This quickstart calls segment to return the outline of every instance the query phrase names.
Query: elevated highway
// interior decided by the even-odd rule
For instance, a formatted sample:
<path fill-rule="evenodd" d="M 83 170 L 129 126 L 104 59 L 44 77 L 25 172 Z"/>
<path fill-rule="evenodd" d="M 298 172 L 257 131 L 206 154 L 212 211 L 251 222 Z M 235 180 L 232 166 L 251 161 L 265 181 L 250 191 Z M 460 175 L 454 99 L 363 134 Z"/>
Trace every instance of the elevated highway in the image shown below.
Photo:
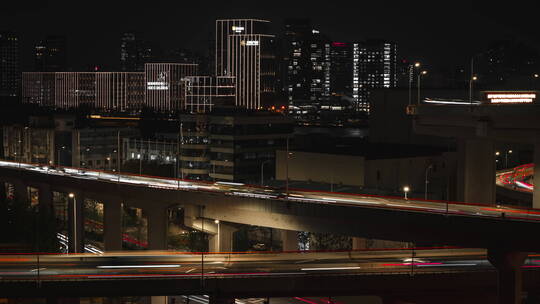
<path fill-rule="evenodd" d="M 477 248 L 504 248 L 528 252 L 540 251 L 539 236 L 529 233 L 540 229 L 540 210 L 533 210 L 486 205 L 417 200 L 336 193 L 314 192 L 292 189 L 287 193 L 283 190 L 256 187 L 245 185 L 211 183 L 89 171 L 83 171 L 73 168 L 51 169 L 29 164 L 23 164 L 1 161 L 0 166 L 0 180 L 11 183 L 19 190 L 15 191 L 23 198 L 29 185 L 40 190 L 40 203 L 50 204 L 51 191 L 74 193 L 77 198 L 92 198 L 103 202 L 105 210 L 104 220 L 106 250 L 116 250 L 121 249 L 120 204 L 124 203 L 142 208 L 148 212 L 149 237 L 149 249 L 166 249 L 167 208 L 180 205 L 185 208 L 185 223 L 212 220 L 276 228 L 291 231 L 322 232 L 379 239 L 453 245 Z M 77 199 L 75 204 L 80 204 L 83 199 Z"/>
<path fill-rule="evenodd" d="M 497 277 L 495 269 L 488 262 L 485 249 L 452 249 L 361 251 L 339 252 L 238 254 L 232 253 L 201 254 L 196 253 L 152 252 L 111 253 L 102 255 L 41 255 L 39 259 L 33 255 L 0 255 L 0 293 L 5 297 L 48 297 L 60 295 L 64 297 L 172 295 L 185 294 L 195 295 L 208 294 L 212 296 L 229 297 L 323 296 L 334 295 L 380 295 L 402 297 L 425 295 L 453 297 L 484 296 L 493 297 L 496 292 Z M 540 264 L 535 254 L 528 257 L 524 267 L 524 290 L 531 292 L 540 289 L 540 276 L 537 270 Z"/>

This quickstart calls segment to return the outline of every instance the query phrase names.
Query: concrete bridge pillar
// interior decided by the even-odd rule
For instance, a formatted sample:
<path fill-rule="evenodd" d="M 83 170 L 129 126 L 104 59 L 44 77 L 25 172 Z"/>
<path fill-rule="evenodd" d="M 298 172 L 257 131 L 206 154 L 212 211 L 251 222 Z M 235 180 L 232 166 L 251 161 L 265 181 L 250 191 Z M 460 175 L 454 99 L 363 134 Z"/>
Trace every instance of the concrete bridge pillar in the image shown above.
<path fill-rule="evenodd" d="M 458 196 L 458 200 L 470 203 L 475 203 L 494 204 L 496 187 L 495 182 L 495 172 L 496 168 L 494 146 L 493 141 L 488 139 L 461 139 L 458 143 Z"/>
<path fill-rule="evenodd" d="M 151 304 L 168 304 L 168 297 L 166 296 L 151 296 L 150 299 Z"/>
<path fill-rule="evenodd" d="M 45 209 L 50 212 L 54 211 L 53 210 L 53 194 L 49 185 L 40 185 L 38 189 L 38 194 L 39 206 L 40 210 Z"/>
<path fill-rule="evenodd" d="M 167 250 L 167 226 L 168 222 L 166 208 L 156 208 L 154 209 L 150 209 L 144 210 L 147 212 L 148 224 L 148 249 L 153 250 Z"/>
<path fill-rule="evenodd" d="M 521 268 L 528 254 L 521 252 L 506 251 L 501 249 L 490 249 L 488 252 L 488 259 L 493 266 L 497 268 L 498 276 L 498 289 L 497 295 L 498 299 L 497 303 L 502 304 L 521 304 L 523 299 L 522 288 L 522 272 Z"/>
<path fill-rule="evenodd" d="M 537 135 L 537 139 L 535 144 L 534 147 L 534 181 L 533 204 L 533 208 L 538 209 L 540 209 L 540 135 Z"/>
<path fill-rule="evenodd" d="M 299 250 L 298 243 L 298 233 L 297 231 L 285 230 L 280 230 L 281 234 L 282 246 L 282 251 L 297 251 Z"/>
<path fill-rule="evenodd" d="M 118 251 L 122 250 L 122 209 L 122 205 L 120 201 L 112 200 L 104 203 L 104 241 L 105 251 Z"/>
<path fill-rule="evenodd" d="M 209 235 L 209 252 L 233 252 L 233 234 L 237 229 L 230 225 L 223 222 L 216 222 L 217 228 L 217 233 Z"/>
<path fill-rule="evenodd" d="M 83 214 L 84 202 L 84 196 L 80 193 L 73 192 L 68 194 L 68 212 L 69 242 L 68 249 L 70 253 L 84 253 L 84 218 Z"/>
<path fill-rule="evenodd" d="M 21 202 L 26 202 L 29 200 L 28 193 L 28 188 L 26 184 L 23 183 L 25 182 L 19 181 L 13 183 L 14 190 L 16 199 Z"/>
<path fill-rule="evenodd" d="M 5 182 L 1 181 L 0 182 L 0 201 L 4 201 L 7 197 L 6 193 L 6 189 Z"/>

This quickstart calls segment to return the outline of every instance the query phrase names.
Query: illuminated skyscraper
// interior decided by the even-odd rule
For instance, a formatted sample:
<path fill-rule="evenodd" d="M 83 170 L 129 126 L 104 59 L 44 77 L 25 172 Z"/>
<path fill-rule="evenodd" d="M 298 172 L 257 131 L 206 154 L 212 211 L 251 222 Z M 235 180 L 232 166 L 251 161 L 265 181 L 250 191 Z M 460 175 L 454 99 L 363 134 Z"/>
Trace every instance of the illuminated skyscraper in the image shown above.
<path fill-rule="evenodd" d="M 351 109 L 355 112 L 369 112 L 369 93 L 372 88 L 391 88 L 396 86 L 396 47 L 395 43 L 377 40 L 372 40 L 357 42 L 332 42 L 320 35 L 318 30 L 314 29 L 308 20 L 288 20 L 285 25 L 284 58 L 284 68 L 285 90 L 288 96 L 289 112 L 298 119 L 307 120 L 320 119 L 320 109 L 335 109 L 339 111 Z M 341 103 L 346 106 L 333 106 L 337 99 L 342 99 Z"/>
<path fill-rule="evenodd" d="M 393 88 L 397 86 L 397 72 L 396 68 L 397 54 L 397 47 L 396 43 L 380 40 L 368 40 L 359 44 L 358 56 L 359 54 L 359 91 L 358 110 L 369 112 L 369 94 L 371 89 L 380 88 Z"/>
<path fill-rule="evenodd" d="M 268 34 L 267 27 L 269 21 L 252 19 L 229 19 L 227 20 L 216 20 L 216 45 L 215 58 L 216 76 L 236 76 L 236 105 L 250 109 L 258 109 L 266 104 L 264 97 L 270 98 L 276 91 L 276 85 L 277 65 L 275 53 L 275 37 Z"/>
<path fill-rule="evenodd" d="M 20 73 L 19 50 L 19 43 L 18 38 L 13 32 L 0 32 L 0 97 L 5 96 L 9 96 L 13 97 L 19 94 Z"/>

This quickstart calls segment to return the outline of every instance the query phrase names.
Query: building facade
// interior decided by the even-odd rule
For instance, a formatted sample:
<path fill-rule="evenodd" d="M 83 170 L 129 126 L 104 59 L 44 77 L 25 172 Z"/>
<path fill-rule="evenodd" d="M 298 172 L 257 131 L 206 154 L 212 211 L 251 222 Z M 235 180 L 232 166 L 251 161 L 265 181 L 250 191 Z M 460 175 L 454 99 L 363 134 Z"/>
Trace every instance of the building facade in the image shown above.
<path fill-rule="evenodd" d="M 157 51 L 155 46 L 148 42 L 140 39 L 136 33 L 132 32 L 126 32 L 121 35 L 120 50 L 120 68 L 122 72 L 143 72 L 145 68 L 145 64 L 155 61 L 157 56 Z"/>
<path fill-rule="evenodd" d="M 233 105 L 236 94 L 235 77 L 233 76 L 218 76 L 214 77 L 208 76 L 190 76 L 185 78 L 184 104 L 183 109 L 191 113 L 203 113 L 211 111 L 215 105 Z"/>
<path fill-rule="evenodd" d="M 35 67 L 33 71 L 42 72 L 59 72 L 67 70 L 67 45 L 65 36 L 50 35 L 35 45 L 34 50 Z"/>
<path fill-rule="evenodd" d="M 184 105 L 185 90 L 184 88 L 186 76 L 197 76 L 197 64 L 160 63 L 151 63 L 145 65 L 145 106 L 160 112 L 174 112 L 183 109 Z"/>
<path fill-rule="evenodd" d="M 20 73 L 19 50 L 19 38 L 14 32 L 0 32 L 0 97 L 12 97 L 19 96 L 20 84 Z"/>
<path fill-rule="evenodd" d="M 276 44 L 275 37 L 267 32 L 269 21 L 253 19 L 228 19 L 226 20 L 216 20 L 216 39 L 215 58 L 216 76 L 236 76 L 236 94 L 235 105 L 249 109 L 258 109 L 271 103 L 277 92 L 278 66 L 276 55 Z"/>
<path fill-rule="evenodd" d="M 85 105 L 91 108 L 106 111 L 115 112 L 119 111 L 123 112 L 138 111 L 144 106 L 144 73 L 132 72 L 27 72 L 22 74 L 22 102 L 60 109 L 73 109 Z"/>
<path fill-rule="evenodd" d="M 287 116 L 261 111 L 254 112 L 250 111 L 236 111 L 213 112 L 209 119 L 210 153 L 211 163 L 210 176 L 213 180 L 252 183 L 259 183 L 262 171 L 273 172 L 276 150 L 285 148 L 293 130 L 293 122 Z"/>

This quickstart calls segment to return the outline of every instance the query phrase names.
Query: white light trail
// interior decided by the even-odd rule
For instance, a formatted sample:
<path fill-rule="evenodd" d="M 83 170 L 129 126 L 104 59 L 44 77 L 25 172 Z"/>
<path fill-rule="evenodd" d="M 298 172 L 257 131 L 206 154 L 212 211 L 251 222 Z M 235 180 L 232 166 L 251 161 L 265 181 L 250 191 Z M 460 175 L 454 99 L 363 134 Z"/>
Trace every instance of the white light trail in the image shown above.
<path fill-rule="evenodd" d="M 182 266 L 178 264 L 170 264 L 168 265 L 106 265 L 96 266 L 96 268 L 105 269 L 113 269 L 142 268 L 177 268 Z"/>

